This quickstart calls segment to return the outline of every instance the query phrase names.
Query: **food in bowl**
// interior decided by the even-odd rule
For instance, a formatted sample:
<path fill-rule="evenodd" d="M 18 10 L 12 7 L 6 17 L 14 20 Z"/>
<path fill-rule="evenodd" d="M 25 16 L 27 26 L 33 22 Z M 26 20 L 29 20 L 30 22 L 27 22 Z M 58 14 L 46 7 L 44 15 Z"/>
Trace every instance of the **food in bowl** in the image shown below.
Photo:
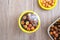
<path fill-rule="evenodd" d="M 30 10 L 27 11 L 23 12 L 20 16 L 18 22 L 19 27 L 23 32 L 27 33 L 31 33 L 35 32 L 39 29 L 40 25 L 40 19 L 38 15 L 36 15 L 38 14 Z"/>
<path fill-rule="evenodd" d="M 35 14 L 29 13 L 25 14 L 24 14 L 21 19 L 21 24 L 24 29 L 28 31 L 32 31 L 32 30 L 36 29 L 36 28 L 38 24 L 38 20 Z"/>
<path fill-rule="evenodd" d="M 27 10 L 29 11 L 22 12 L 18 20 L 18 24 L 20 29 L 24 32 L 27 33 L 31 33 L 35 32 L 39 29 L 40 25 L 41 21 L 40 23 L 40 18 L 37 13 L 33 12 L 35 11 Z"/>
<path fill-rule="evenodd" d="M 50 29 L 49 32 L 50 35 L 53 40 L 60 40 L 60 19 L 58 19 L 55 23 L 51 25 L 49 29 Z"/>
<path fill-rule="evenodd" d="M 48 8 L 54 6 L 55 2 L 55 0 L 41 0 L 42 7 L 43 6 Z"/>
<path fill-rule="evenodd" d="M 42 8 L 46 10 L 50 10 L 54 8 L 56 6 L 57 2 L 57 0 L 38 0 L 39 6 Z"/>

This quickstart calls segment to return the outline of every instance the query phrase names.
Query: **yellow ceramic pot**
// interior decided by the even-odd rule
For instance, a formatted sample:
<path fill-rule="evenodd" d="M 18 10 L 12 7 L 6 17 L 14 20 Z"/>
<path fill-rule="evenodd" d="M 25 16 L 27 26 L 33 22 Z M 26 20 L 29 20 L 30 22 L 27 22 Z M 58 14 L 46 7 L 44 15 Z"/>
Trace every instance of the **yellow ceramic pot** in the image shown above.
<path fill-rule="evenodd" d="M 55 1 L 54 5 L 48 8 L 49 7 L 44 7 L 41 3 L 42 0 L 38 0 L 39 6 L 44 9 L 46 10 L 50 10 L 54 8 L 56 6 L 57 2 L 57 0 L 55 0 Z"/>
<path fill-rule="evenodd" d="M 40 21 L 40 17 L 37 15 L 38 14 L 30 10 L 28 11 L 26 11 L 22 13 L 21 14 L 18 20 L 18 24 L 20 29 L 24 32 L 28 33 L 32 33 L 38 30 L 40 26 L 41 22 Z M 32 31 L 28 31 L 23 28 L 21 24 L 21 19 L 23 15 L 28 13 L 29 12 L 30 12 L 34 14 L 38 17 L 38 24 L 36 28 L 37 29 L 35 29 Z"/>

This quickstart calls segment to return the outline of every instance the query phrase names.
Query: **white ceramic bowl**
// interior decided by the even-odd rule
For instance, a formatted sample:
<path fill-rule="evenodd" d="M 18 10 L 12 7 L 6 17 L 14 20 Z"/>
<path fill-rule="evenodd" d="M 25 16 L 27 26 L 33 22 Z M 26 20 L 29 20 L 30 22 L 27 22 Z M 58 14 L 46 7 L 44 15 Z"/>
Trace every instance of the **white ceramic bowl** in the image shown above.
<path fill-rule="evenodd" d="M 59 17 L 58 19 L 51 24 L 48 28 L 48 32 L 47 30 L 49 37 L 53 40 L 54 40 L 50 34 L 49 31 L 50 31 L 50 27 L 60 19 Z"/>

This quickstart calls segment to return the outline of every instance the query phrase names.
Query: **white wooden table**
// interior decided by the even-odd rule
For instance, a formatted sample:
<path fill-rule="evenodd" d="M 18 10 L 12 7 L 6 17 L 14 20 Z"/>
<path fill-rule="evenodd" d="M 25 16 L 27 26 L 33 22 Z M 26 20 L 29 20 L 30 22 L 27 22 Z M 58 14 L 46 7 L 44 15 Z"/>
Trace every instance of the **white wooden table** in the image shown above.
<path fill-rule="evenodd" d="M 47 30 L 48 26 L 58 18 L 60 17 L 60 0 L 58 0 L 57 6 L 53 9 L 49 11 L 43 10 L 40 8 L 37 2 L 37 0 L 0 0 L 0 40 L 51 40 L 48 35 L 47 32 Z M 19 29 L 17 21 L 19 16 L 21 13 L 22 12 L 27 10 L 32 10 L 36 12 L 40 17 L 41 21 L 41 26 L 37 32 L 36 30 L 36 32 L 31 34 L 27 34 L 23 32 Z"/>

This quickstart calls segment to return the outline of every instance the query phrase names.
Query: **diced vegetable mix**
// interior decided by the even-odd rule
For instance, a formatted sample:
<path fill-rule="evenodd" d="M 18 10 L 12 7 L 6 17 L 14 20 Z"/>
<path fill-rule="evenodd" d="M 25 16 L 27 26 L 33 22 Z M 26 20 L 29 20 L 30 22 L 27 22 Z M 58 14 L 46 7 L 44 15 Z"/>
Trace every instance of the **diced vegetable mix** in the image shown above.
<path fill-rule="evenodd" d="M 38 24 L 38 19 L 36 15 L 32 13 L 26 13 L 28 14 L 24 14 L 21 19 L 21 24 L 24 29 L 28 31 L 32 31 L 35 30 Z"/>

